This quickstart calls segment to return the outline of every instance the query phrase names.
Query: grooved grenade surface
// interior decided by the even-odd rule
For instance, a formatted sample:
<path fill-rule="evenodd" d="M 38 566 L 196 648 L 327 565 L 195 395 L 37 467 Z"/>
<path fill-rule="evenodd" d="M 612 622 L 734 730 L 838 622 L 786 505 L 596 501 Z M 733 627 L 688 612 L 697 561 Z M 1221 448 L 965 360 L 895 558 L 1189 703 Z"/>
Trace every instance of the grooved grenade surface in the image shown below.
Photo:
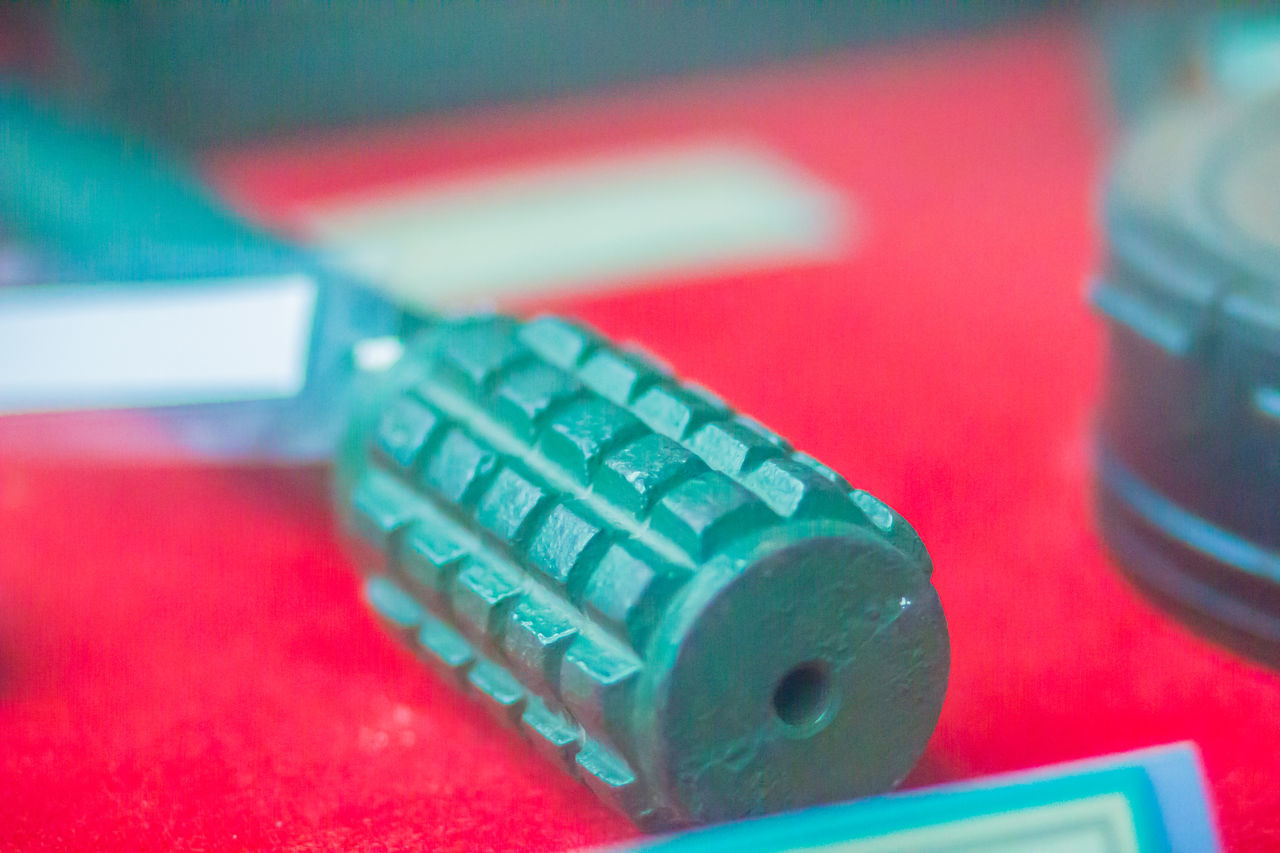
<path fill-rule="evenodd" d="M 344 446 L 337 482 L 340 505 L 371 605 L 420 655 L 522 732 L 535 747 L 576 774 L 600 796 L 647 828 L 735 818 L 880 792 L 899 782 L 920 755 L 937 719 L 948 679 L 949 643 L 927 555 L 915 532 L 892 510 L 701 389 L 679 381 L 643 355 L 613 346 L 579 326 L 549 316 L 528 321 L 486 316 L 437 323 L 411 342 L 400 362 L 371 384 Z"/>

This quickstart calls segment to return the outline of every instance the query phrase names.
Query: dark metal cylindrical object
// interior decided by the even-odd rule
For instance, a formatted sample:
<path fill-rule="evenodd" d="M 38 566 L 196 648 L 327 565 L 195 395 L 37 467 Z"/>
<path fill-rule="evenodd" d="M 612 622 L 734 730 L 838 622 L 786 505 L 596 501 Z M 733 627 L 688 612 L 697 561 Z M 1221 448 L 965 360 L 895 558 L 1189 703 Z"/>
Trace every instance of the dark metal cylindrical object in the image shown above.
<path fill-rule="evenodd" d="M 617 808 L 647 828 L 729 819 L 885 791 L 901 780 L 922 752 L 939 715 L 949 667 L 948 637 L 925 549 L 911 527 L 892 510 L 770 432 L 635 352 L 617 348 L 579 326 L 549 316 L 526 322 L 488 315 L 437 323 L 411 342 L 399 363 L 379 379 L 353 424 L 339 470 L 337 494 L 372 605 L 427 660 L 464 686 Z"/>
<path fill-rule="evenodd" d="M 1280 662 L 1280 96 L 1247 104 L 1187 103 L 1159 113 L 1133 135 L 1118 156 L 1106 194 L 1107 261 L 1092 300 L 1111 324 L 1107 389 L 1099 423 L 1099 516 L 1106 539 L 1132 577 L 1159 600 L 1221 638 L 1272 663 Z"/>

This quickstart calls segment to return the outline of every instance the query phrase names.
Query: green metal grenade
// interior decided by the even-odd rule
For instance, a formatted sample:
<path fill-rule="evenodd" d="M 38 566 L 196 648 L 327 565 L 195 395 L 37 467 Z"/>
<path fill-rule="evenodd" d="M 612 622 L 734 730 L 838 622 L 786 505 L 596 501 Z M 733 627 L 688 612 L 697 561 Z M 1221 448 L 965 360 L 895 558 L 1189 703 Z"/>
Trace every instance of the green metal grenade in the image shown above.
<path fill-rule="evenodd" d="M 397 364 L 371 380 L 342 450 L 337 480 L 340 509 L 374 610 L 425 658 L 645 829 L 724 820 L 882 792 L 899 782 L 920 756 L 939 716 L 949 669 L 949 642 L 926 551 L 916 533 L 894 511 L 762 427 L 637 352 L 615 347 L 584 328 L 550 316 L 525 321 L 492 315 L 435 322 L 411 341 Z"/>

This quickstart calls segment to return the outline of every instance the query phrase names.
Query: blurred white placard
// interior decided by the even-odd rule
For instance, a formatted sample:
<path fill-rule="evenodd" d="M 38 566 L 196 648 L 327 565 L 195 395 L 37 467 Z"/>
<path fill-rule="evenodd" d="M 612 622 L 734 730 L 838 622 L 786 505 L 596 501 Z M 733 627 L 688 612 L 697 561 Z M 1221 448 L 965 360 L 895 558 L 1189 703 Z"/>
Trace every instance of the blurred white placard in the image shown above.
<path fill-rule="evenodd" d="M 779 155 L 758 146 L 705 141 L 691 146 L 642 150 L 451 181 L 397 187 L 326 203 L 304 213 L 303 228 L 343 265 L 405 302 L 431 307 L 585 287 L 601 287 L 675 275 L 742 270 L 840 257 L 852 241 L 853 219 L 842 196 Z"/>
<path fill-rule="evenodd" d="M 0 415 L 80 409 L 123 408 L 278 398 L 294 396 L 304 386 L 317 290 L 313 281 L 303 275 L 136 284 L 48 285 L 0 289 Z"/>

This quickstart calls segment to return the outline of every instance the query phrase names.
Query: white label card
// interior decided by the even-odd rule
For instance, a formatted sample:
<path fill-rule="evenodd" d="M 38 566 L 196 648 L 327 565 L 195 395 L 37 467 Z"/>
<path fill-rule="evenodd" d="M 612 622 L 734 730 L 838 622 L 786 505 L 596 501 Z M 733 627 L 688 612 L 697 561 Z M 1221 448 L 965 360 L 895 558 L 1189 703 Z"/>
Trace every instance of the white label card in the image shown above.
<path fill-rule="evenodd" d="M 87 285 L 44 285 L 0 289 L 0 415 L 80 409 L 127 408 L 282 398 L 296 395 L 305 384 L 317 292 L 314 281 L 303 274 L 254 278 L 206 279 L 165 283 L 106 283 Z"/>

